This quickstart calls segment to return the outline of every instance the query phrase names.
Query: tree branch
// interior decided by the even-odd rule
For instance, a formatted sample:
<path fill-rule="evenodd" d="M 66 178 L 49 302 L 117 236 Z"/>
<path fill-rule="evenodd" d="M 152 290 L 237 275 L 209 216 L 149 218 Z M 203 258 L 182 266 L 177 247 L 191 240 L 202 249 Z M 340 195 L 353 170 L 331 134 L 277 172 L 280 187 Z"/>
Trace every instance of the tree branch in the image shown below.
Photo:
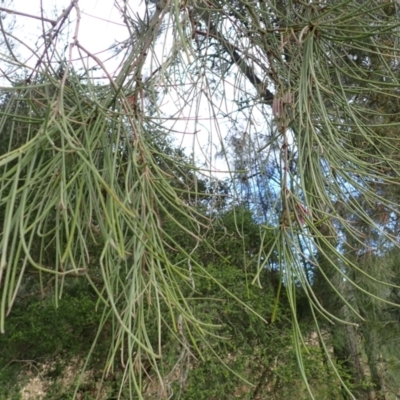
<path fill-rule="evenodd" d="M 210 12 L 207 10 L 194 7 L 200 18 L 208 25 L 208 33 L 201 32 L 196 30 L 196 33 L 200 33 L 214 38 L 219 41 L 219 42 L 225 50 L 231 57 L 233 61 L 240 70 L 247 78 L 256 90 L 259 96 L 263 99 L 266 104 L 272 105 L 274 94 L 268 89 L 266 84 L 262 81 L 252 68 L 248 65 L 244 58 L 240 55 L 236 47 L 229 42 L 217 29 L 211 21 Z"/>
<path fill-rule="evenodd" d="M 0 11 L 1 11 L 5 12 L 9 14 L 13 14 L 22 16 L 35 19 L 42 21 L 48 22 L 52 24 L 54 27 L 57 23 L 57 21 L 46 18 L 33 15 L 21 12 L 8 9 L 4 8 L 5 7 L 0 7 Z"/>

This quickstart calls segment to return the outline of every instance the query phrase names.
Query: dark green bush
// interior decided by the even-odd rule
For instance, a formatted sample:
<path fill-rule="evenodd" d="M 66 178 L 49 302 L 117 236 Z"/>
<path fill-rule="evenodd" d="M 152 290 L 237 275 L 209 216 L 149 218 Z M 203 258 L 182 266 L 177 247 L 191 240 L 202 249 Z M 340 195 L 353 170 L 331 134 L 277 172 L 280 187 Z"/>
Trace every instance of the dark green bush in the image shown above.
<path fill-rule="evenodd" d="M 69 278 L 57 308 L 54 302 L 54 293 L 47 293 L 44 298 L 36 294 L 25 294 L 23 298 L 17 298 L 12 311 L 6 321 L 6 332 L 0 336 L 0 385 L 3 395 L 21 380 L 19 378 L 23 371 L 44 363 L 51 362 L 52 367 L 47 373 L 47 378 L 52 379 L 63 373 L 63 365 L 75 357 L 87 354 L 95 337 L 101 317 L 101 311 L 95 311 L 97 297 L 85 280 L 77 278 Z M 96 354 L 100 357 L 101 352 L 106 349 L 101 343 Z"/>

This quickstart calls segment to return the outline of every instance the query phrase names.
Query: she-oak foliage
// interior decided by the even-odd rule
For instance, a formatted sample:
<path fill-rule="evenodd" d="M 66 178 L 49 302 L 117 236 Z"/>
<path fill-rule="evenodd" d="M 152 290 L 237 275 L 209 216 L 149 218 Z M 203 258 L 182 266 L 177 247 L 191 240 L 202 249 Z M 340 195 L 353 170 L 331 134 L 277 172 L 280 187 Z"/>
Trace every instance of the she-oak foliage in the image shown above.
<path fill-rule="evenodd" d="M 162 0 L 148 7 L 143 20 L 128 2 L 116 2 L 130 37 L 115 49 L 121 62 L 115 72 L 108 71 L 102 61 L 79 43 L 79 2 L 74 1 L 54 20 L 44 19 L 36 50 L 28 48 L 37 61 L 31 68 L 18 57 L 18 37 L 2 23 L 1 67 L 10 83 L 2 86 L 0 130 L 0 219 L 2 224 L 0 266 L 0 330 L 4 333 L 29 279 L 36 275 L 42 296 L 46 296 L 46 282 L 50 281 L 56 307 L 61 300 L 71 278 L 87 279 L 97 300 L 96 309 L 101 315 L 96 342 L 105 330 L 110 343 L 103 378 L 121 371 L 119 398 L 144 397 L 150 393 L 149 382 L 159 381 L 157 396 L 193 396 L 187 382 L 215 377 L 215 358 L 247 385 L 254 384 L 252 398 L 265 398 L 278 387 L 277 378 L 286 378 L 282 391 L 290 387 L 289 373 L 271 374 L 286 365 L 291 372 L 289 357 L 276 356 L 273 360 L 260 355 L 273 341 L 262 341 L 264 331 L 271 333 L 290 316 L 291 345 L 281 344 L 296 360 L 305 398 L 393 398 L 400 392 L 393 379 L 399 362 L 392 351 L 398 318 L 398 264 L 393 260 L 398 251 L 399 119 L 399 5 L 394 1 L 194 1 Z M 197 164 L 169 145 L 176 120 L 186 123 L 189 114 L 194 133 L 202 129 L 232 167 L 229 185 L 204 179 L 211 172 L 210 157 Z M 106 80 L 97 85 L 84 59 L 94 60 Z M 228 122 L 237 137 L 211 135 L 224 125 Z M 69 24 L 75 32 L 65 56 L 63 36 Z M 198 111 L 206 100 L 211 118 L 208 127 Z M 174 98 L 178 105 L 174 114 L 167 114 L 161 105 Z M 383 326 L 391 326 L 388 344 L 378 340 Z M 228 359 L 246 356 L 246 349 L 253 349 L 246 362 L 235 366 Z M 263 371 L 256 382 L 248 382 L 252 368 Z M 157 46 L 164 41 L 166 54 L 161 64 Z M 238 396 L 239 382 L 235 388 L 226 386 L 227 395 Z M 265 303 L 260 300 L 260 288 L 265 288 Z M 325 384 L 330 392 L 321 394 Z M 315 354 L 314 369 L 309 364 Z"/>

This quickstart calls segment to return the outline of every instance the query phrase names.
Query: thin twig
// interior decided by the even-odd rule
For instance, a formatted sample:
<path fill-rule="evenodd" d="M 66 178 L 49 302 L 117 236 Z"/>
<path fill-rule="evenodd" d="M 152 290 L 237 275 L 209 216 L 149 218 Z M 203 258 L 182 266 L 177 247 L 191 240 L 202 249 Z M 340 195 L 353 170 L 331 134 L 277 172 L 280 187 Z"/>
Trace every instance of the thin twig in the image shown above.
<path fill-rule="evenodd" d="M 54 27 L 57 24 L 58 20 L 57 21 L 50 19 L 33 15 L 17 11 L 4 8 L 5 7 L 0 7 L 0 11 L 1 11 L 5 12 L 9 14 L 13 14 L 22 16 L 35 19 L 42 21 L 51 23 Z"/>

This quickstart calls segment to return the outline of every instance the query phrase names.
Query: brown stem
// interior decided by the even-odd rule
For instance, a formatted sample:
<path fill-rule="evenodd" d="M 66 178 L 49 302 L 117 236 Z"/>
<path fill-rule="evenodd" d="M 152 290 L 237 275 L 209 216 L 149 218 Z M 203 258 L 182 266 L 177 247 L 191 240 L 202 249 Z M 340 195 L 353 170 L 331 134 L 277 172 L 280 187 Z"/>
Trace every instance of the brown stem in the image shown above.
<path fill-rule="evenodd" d="M 3 7 L 0 7 L 0 11 L 1 11 L 5 12 L 9 14 L 13 14 L 22 16 L 30 18 L 36 19 L 47 22 L 51 23 L 54 27 L 57 23 L 57 21 L 46 18 L 33 15 L 17 11 L 8 9 Z"/>

